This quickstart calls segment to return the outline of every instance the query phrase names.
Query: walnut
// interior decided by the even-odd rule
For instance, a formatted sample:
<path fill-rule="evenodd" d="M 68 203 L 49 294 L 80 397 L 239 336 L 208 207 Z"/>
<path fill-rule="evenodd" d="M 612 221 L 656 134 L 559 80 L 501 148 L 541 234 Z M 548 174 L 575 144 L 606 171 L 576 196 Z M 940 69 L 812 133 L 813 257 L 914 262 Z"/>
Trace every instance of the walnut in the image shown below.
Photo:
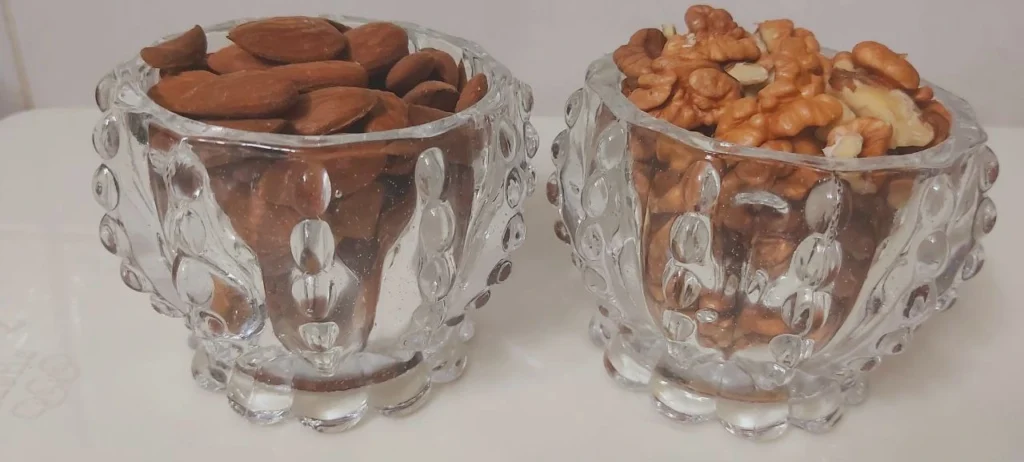
<path fill-rule="evenodd" d="M 661 72 L 667 70 L 672 70 L 680 80 L 686 81 L 693 71 L 704 68 L 718 68 L 717 64 L 711 61 L 702 59 L 686 59 L 671 55 L 666 55 L 653 60 L 651 67 L 654 72 Z"/>
<path fill-rule="evenodd" d="M 921 112 L 911 97 L 899 89 L 885 87 L 883 83 L 863 73 L 853 73 L 836 69 L 833 73 L 830 85 L 833 93 L 851 108 L 857 116 L 877 118 L 890 124 L 894 130 L 890 148 L 905 147 L 920 147 L 928 145 L 935 137 L 935 129 L 923 120 Z"/>
<path fill-rule="evenodd" d="M 693 5 L 686 10 L 684 17 L 685 22 L 689 31 L 695 34 L 710 34 L 717 35 L 726 34 L 738 28 L 739 27 L 729 12 L 723 9 L 717 9 L 707 5 Z"/>
<path fill-rule="evenodd" d="M 761 57 L 761 52 L 753 38 L 748 36 L 740 38 L 725 35 L 723 36 L 712 36 L 704 40 L 698 42 L 697 50 L 713 61 L 718 62 L 745 61 L 754 61 Z"/>
<path fill-rule="evenodd" d="M 643 48 L 648 57 L 654 59 L 661 55 L 664 47 L 667 41 L 666 35 L 661 30 L 653 28 L 645 28 L 639 30 L 632 35 L 628 41 L 628 45 L 639 46 Z"/>
<path fill-rule="evenodd" d="M 652 72 L 651 66 L 652 60 L 647 54 L 645 50 L 642 46 L 634 45 L 624 45 L 617 48 L 613 54 L 613 60 L 617 67 L 628 77 L 633 77 L 637 78 L 641 76 Z"/>
<path fill-rule="evenodd" d="M 794 172 L 782 179 L 777 181 L 771 190 L 783 198 L 795 201 L 803 200 L 818 181 L 826 176 L 822 173 L 809 167 L 797 167 Z"/>
<path fill-rule="evenodd" d="M 684 35 L 675 35 L 668 38 L 662 50 L 662 56 L 667 56 L 685 59 L 707 59 L 704 55 L 700 53 L 696 50 L 696 46 L 697 40 L 695 35 L 690 34 Z"/>
<path fill-rule="evenodd" d="M 846 71 L 853 72 L 857 70 L 852 53 L 844 51 L 842 51 L 835 54 L 832 59 L 832 66 L 836 69 L 841 69 Z"/>
<path fill-rule="evenodd" d="M 704 153 L 693 148 L 684 143 L 666 135 L 659 135 L 655 143 L 655 150 L 658 160 L 668 165 L 668 168 L 680 172 L 685 171 L 693 162 L 704 157 Z"/>
<path fill-rule="evenodd" d="M 778 19 L 774 20 L 770 20 L 759 23 L 755 33 L 764 43 L 768 52 L 773 53 L 777 51 L 779 41 L 783 38 L 791 36 L 795 28 L 794 23 L 788 19 Z"/>
<path fill-rule="evenodd" d="M 893 81 L 906 90 L 916 90 L 920 84 L 920 77 L 917 70 L 908 62 L 904 56 L 896 53 L 884 45 L 873 41 L 864 41 L 855 45 L 852 52 L 854 63 L 859 66 L 866 68 Z"/>
<path fill-rule="evenodd" d="M 792 138 L 793 152 L 801 154 L 821 156 L 823 155 L 824 143 L 815 137 L 810 135 L 805 132 L 800 132 L 802 133 Z"/>
<path fill-rule="evenodd" d="M 935 134 L 933 140 L 925 147 L 931 147 L 939 144 L 947 139 L 950 133 L 952 122 L 952 116 L 942 103 L 937 101 L 930 101 L 922 107 L 922 119 L 933 128 Z"/>
<path fill-rule="evenodd" d="M 819 127 L 827 125 L 842 117 L 843 109 L 840 101 L 829 95 L 822 94 L 811 98 L 803 98 L 797 99 L 783 106 L 769 117 L 769 132 L 776 137 L 790 137 L 798 134 L 805 129 L 811 127 Z"/>
<path fill-rule="evenodd" d="M 641 75 L 637 80 L 637 88 L 629 95 L 628 99 L 632 102 L 640 109 L 646 111 L 650 110 L 662 105 L 668 100 L 672 93 L 677 79 L 676 74 L 668 70 L 658 73 L 652 73 Z"/>
<path fill-rule="evenodd" d="M 837 126 L 828 135 L 828 147 L 824 149 L 824 154 L 829 157 L 851 158 L 856 157 L 871 157 L 884 155 L 888 151 L 893 133 L 891 125 L 884 121 L 869 117 L 859 117 L 850 122 Z"/>
<path fill-rule="evenodd" d="M 732 102 L 724 107 L 715 132 L 715 137 L 724 141 L 747 146 L 759 146 L 768 140 L 768 117 L 760 112 L 757 98 L 747 97 Z"/>
<path fill-rule="evenodd" d="M 694 95 L 694 104 L 703 110 L 708 110 L 720 107 L 722 103 L 740 99 L 740 86 L 738 82 L 727 74 L 716 68 L 702 68 L 692 72 L 687 79 L 688 86 Z"/>

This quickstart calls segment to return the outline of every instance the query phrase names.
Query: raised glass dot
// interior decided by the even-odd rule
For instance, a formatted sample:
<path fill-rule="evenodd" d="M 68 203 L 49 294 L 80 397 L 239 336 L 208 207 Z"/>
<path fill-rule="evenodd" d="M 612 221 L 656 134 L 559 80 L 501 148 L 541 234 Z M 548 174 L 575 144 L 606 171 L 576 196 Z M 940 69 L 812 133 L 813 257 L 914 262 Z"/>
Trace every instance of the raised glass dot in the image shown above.
<path fill-rule="evenodd" d="M 948 256 L 948 243 L 946 233 L 940 229 L 923 238 L 917 247 L 917 261 L 923 272 L 929 275 L 933 275 L 942 269 Z"/>
<path fill-rule="evenodd" d="M 526 156 L 531 159 L 534 158 L 539 149 L 540 138 L 534 126 L 527 121 L 524 125 L 524 137 L 526 148 Z"/>
<path fill-rule="evenodd" d="M 591 222 L 579 228 L 578 248 L 582 257 L 588 260 L 593 261 L 600 259 L 605 249 L 605 242 L 603 234 L 597 223 Z"/>
<path fill-rule="evenodd" d="M 190 163 L 180 163 L 177 164 L 171 177 L 171 185 L 172 189 L 177 196 L 184 199 L 193 200 L 197 199 L 201 194 L 203 186 L 203 179 L 198 167 Z"/>
<path fill-rule="evenodd" d="M 933 299 L 936 290 L 933 284 L 926 284 L 916 288 L 909 293 L 904 304 L 904 309 L 903 314 L 906 319 L 911 320 L 918 320 L 927 315 L 935 302 Z"/>
<path fill-rule="evenodd" d="M 583 189 L 583 206 L 588 216 L 593 217 L 599 216 L 603 214 L 608 204 L 610 191 L 607 182 L 603 176 L 595 176 L 590 179 Z"/>
<path fill-rule="evenodd" d="M 997 212 L 993 201 L 989 198 L 985 197 L 978 206 L 975 216 L 974 227 L 974 234 L 975 238 L 980 238 L 988 234 L 993 230 L 997 220 Z"/>
<path fill-rule="evenodd" d="M 921 204 L 921 209 L 923 216 L 927 217 L 931 223 L 944 223 L 949 220 L 954 206 L 953 188 L 947 175 L 939 175 L 928 181 L 926 186 L 923 191 L 923 198 Z"/>
<path fill-rule="evenodd" d="M 452 285 L 453 279 L 453 271 L 447 259 L 442 256 L 435 256 L 424 263 L 419 272 L 418 279 L 419 288 L 422 296 L 429 302 L 435 302 L 447 295 Z"/>
<path fill-rule="evenodd" d="M 113 114 L 109 114 L 102 119 L 94 131 L 93 136 L 93 142 L 94 148 L 100 157 L 106 160 L 113 158 L 118 153 L 120 145 L 120 134 L 116 118 Z"/>
<path fill-rule="evenodd" d="M 521 108 L 524 113 L 530 113 L 534 106 L 534 97 L 532 89 L 529 85 L 523 84 L 520 95 L 520 102 Z"/>
<path fill-rule="evenodd" d="M 483 308 L 489 301 L 491 296 L 491 292 L 488 288 L 479 294 L 472 300 L 467 308 L 473 308 L 478 309 Z"/>
<path fill-rule="evenodd" d="M 526 187 L 525 196 L 530 197 L 534 194 L 536 188 L 537 182 L 537 172 L 531 167 L 529 166 L 524 170 L 525 174 L 525 183 Z"/>
<path fill-rule="evenodd" d="M 700 215 L 688 213 L 677 218 L 673 224 L 671 231 L 671 251 L 673 256 L 677 261 L 685 263 L 701 263 L 704 259 L 710 244 L 710 230 Z"/>
<path fill-rule="evenodd" d="M 432 147 L 422 152 L 418 158 L 415 173 L 415 180 L 418 192 L 427 198 L 439 199 L 444 189 L 445 171 L 443 151 L 436 147 Z"/>
<path fill-rule="evenodd" d="M 964 280 L 969 280 L 976 276 L 980 271 L 984 264 L 985 258 L 984 250 L 980 244 L 977 244 L 965 257 L 961 277 Z"/>
<path fill-rule="evenodd" d="M 599 295 L 604 293 L 607 289 L 607 282 L 605 278 L 593 268 L 588 267 L 584 272 L 583 278 L 585 286 L 593 293 Z"/>
<path fill-rule="evenodd" d="M 552 160 L 556 167 L 561 167 L 565 162 L 567 154 L 568 156 L 569 138 L 569 130 L 564 130 L 554 137 L 551 149 Z"/>
<path fill-rule="evenodd" d="M 569 232 L 564 223 L 560 219 L 554 223 L 554 232 L 557 238 L 566 244 L 571 244 L 571 238 Z"/>
<path fill-rule="evenodd" d="M 561 203 L 561 197 L 558 182 L 558 175 L 556 171 L 550 176 L 546 185 L 546 197 L 549 203 L 556 207 L 560 207 Z"/>
<path fill-rule="evenodd" d="M 491 286 L 505 282 L 510 276 L 512 272 L 512 263 L 506 259 L 496 264 L 489 274 L 488 279 L 488 285 Z"/>
<path fill-rule="evenodd" d="M 628 138 L 625 129 L 621 123 L 611 123 L 601 134 L 598 143 L 597 155 L 600 165 L 603 169 L 608 170 L 615 168 L 622 160 L 625 156 Z"/>
<path fill-rule="evenodd" d="M 1000 170 L 998 159 L 992 150 L 986 146 L 979 152 L 979 162 L 981 173 L 980 189 L 987 192 L 993 185 L 998 178 Z"/>
<path fill-rule="evenodd" d="M 180 259 L 176 266 L 174 274 L 174 283 L 179 294 L 184 300 L 193 305 L 204 306 L 209 303 L 212 299 L 214 291 L 214 284 L 213 279 L 206 265 L 198 260 L 189 257 Z"/>
<path fill-rule="evenodd" d="M 695 317 L 699 323 L 712 323 L 717 321 L 718 317 L 718 312 L 710 309 L 703 309 L 696 312 Z"/>
<path fill-rule="evenodd" d="M 700 183 L 696 185 L 683 185 L 687 190 L 691 190 L 695 188 L 699 193 L 695 206 L 696 212 L 710 213 L 716 204 L 721 188 L 721 179 L 716 169 L 710 162 L 704 161 L 697 161 L 690 167 L 692 174 L 688 174 L 683 177 L 683 181 L 696 181 Z"/>
<path fill-rule="evenodd" d="M 450 207 L 447 203 L 439 202 L 435 202 L 423 212 L 420 224 L 420 239 L 426 249 L 433 252 L 442 252 L 450 248 L 454 240 L 455 223 L 454 222 L 454 215 Z"/>
<path fill-rule="evenodd" d="M 858 358 L 850 361 L 847 365 L 855 371 L 864 372 L 869 372 L 874 369 L 880 364 L 881 360 L 879 357 L 868 357 L 866 358 Z"/>
<path fill-rule="evenodd" d="M 126 257 L 130 252 L 130 245 L 127 233 L 121 223 L 116 219 L 109 215 L 104 215 L 100 222 L 99 231 L 99 235 L 101 243 L 106 250 L 115 255 Z"/>
<path fill-rule="evenodd" d="M 578 119 L 582 108 L 584 96 L 584 90 L 581 88 L 573 92 L 567 101 L 565 108 L 565 122 L 568 127 L 573 127 Z"/>
<path fill-rule="evenodd" d="M 843 205 L 843 190 L 839 182 L 831 180 L 818 183 L 810 192 L 807 198 L 804 210 L 805 220 L 812 230 L 819 232 L 825 232 L 833 222 L 838 224 Z"/>
<path fill-rule="evenodd" d="M 152 294 L 150 297 L 151 307 L 158 313 L 165 316 L 177 318 L 183 316 L 182 311 L 175 307 L 169 302 L 156 294 Z"/>
<path fill-rule="evenodd" d="M 505 192 L 508 205 L 513 208 L 517 207 L 522 201 L 524 194 L 524 186 L 519 170 L 514 168 L 510 170 L 505 183 Z"/>
<path fill-rule="evenodd" d="M 296 266 L 305 272 L 311 274 L 322 271 L 333 264 L 335 256 L 335 240 L 329 224 L 324 221 L 316 219 L 308 219 L 297 224 L 292 230 L 289 243 L 292 256 Z"/>
<path fill-rule="evenodd" d="M 506 160 L 511 160 L 515 157 L 518 146 L 515 132 L 510 128 L 506 122 L 502 121 L 499 125 L 497 132 L 497 145 L 502 156 Z"/>
<path fill-rule="evenodd" d="M 502 247 L 506 252 L 510 252 L 520 247 L 526 239 L 526 230 L 524 221 L 521 214 L 517 214 L 509 220 L 502 238 Z"/>
<path fill-rule="evenodd" d="M 795 270 L 797 276 L 806 284 L 814 288 L 821 287 L 833 280 L 839 268 L 842 256 L 837 242 L 828 242 L 824 235 L 814 234 L 802 241 L 794 253 L 792 259 L 792 266 Z"/>
<path fill-rule="evenodd" d="M 663 280 L 663 289 L 666 299 L 678 301 L 679 306 L 684 309 L 690 308 L 698 299 L 703 287 L 698 278 L 690 271 L 683 270 L 681 271 L 667 272 Z"/>
<path fill-rule="evenodd" d="M 902 353 L 911 340 L 912 332 L 910 328 L 903 328 L 886 334 L 881 337 L 876 344 L 876 349 L 880 352 L 884 354 L 894 355 Z"/>
<path fill-rule="evenodd" d="M 939 297 L 936 303 L 936 310 L 941 312 L 946 311 L 953 307 L 956 303 L 958 298 L 957 290 L 950 288 Z"/>
<path fill-rule="evenodd" d="M 796 367 L 800 363 L 809 356 L 813 344 L 813 340 L 805 340 L 799 336 L 791 334 L 780 334 L 772 338 L 768 343 L 769 350 L 777 363 L 788 368 Z"/>
<path fill-rule="evenodd" d="M 118 183 L 112 171 L 105 165 L 101 165 L 95 172 L 92 181 L 92 191 L 95 201 L 107 211 L 111 211 L 115 209 L 119 202 L 119 188 Z"/>
<path fill-rule="evenodd" d="M 176 235 L 177 244 L 184 250 L 193 255 L 200 255 L 205 251 L 206 247 L 207 232 L 204 223 L 198 214 L 192 209 L 187 209 L 176 218 L 174 227 Z"/>
<path fill-rule="evenodd" d="M 120 269 L 120 275 L 123 283 L 129 288 L 137 292 L 149 292 L 151 287 L 149 280 L 144 275 L 142 272 L 126 259 L 122 261 Z"/>
<path fill-rule="evenodd" d="M 682 342 L 688 340 L 696 330 L 696 325 L 692 319 L 684 314 L 674 311 L 664 311 L 662 318 L 662 326 L 669 341 Z"/>

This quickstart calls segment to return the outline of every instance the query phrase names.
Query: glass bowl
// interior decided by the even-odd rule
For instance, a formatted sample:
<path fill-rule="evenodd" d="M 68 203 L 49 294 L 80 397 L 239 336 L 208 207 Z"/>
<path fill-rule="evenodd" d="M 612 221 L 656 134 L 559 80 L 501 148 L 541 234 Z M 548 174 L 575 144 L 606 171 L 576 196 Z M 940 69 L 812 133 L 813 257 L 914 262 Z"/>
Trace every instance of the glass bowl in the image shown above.
<path fill-rule="evenodd" d="M 191 373 L 203 388 L 225 391 L 232 409 L 255 423 L 274 423 L 291 416 L 320 432 L 350 429 L 371 409 L 385 415 L 405 415 L 421 405 L 431 386 L 459 378 L 467 363 L 467 343 L 475 331 L 470 317 L 489 300 L 491 287 L 508 280 L 512 268 L 507 256 L 526 239 L 521 207 L 536 183 L 530 160 L 537 150 L 538 136 L 528 119 L 533 103 L 531 90 L 476 44 L 407 23 L 397 23 L 408 31 L 411 51 L 431 46 L 461 57 L 468 74 L 485 73 L 490 86 L 487 95 L 472 108 L 429 124 L 384 132 L 313 137 L 253 133 L 217 127 L 181 117 L 154 103 L 145 93 L 160 74 L 136 57 L 116 67 L 97 87 L 97 103 L 104 114 L 95 131 L 93 143 L 103 162 L 92 177 L 93 196 L 106 211 L 98 228 L 102 245 L 121 260 L 120 277 L 131 290 L 147 293 L 156 312 L 185 320 L 194 354 Z M 241 20 L 206 28 L 211 48 L 227 44 L 226 33 Z M 330 16 L 351 27 L 371 21 L 362 18 Z"/>
<path fill-rule="evenodd" d="M 751 439 L 774 438 L 793 425 L 815 433 L 829 430 L 841 417 L 845 406 L 866 399 L 866 373 L 877 367 L 884 357 L 905 351 L 922 322 L 956 303 L 958 286 L 978 273 L 985 258 L 980 239 L 991 231 L 997 217 L 993 202 L 984 194 L 998 177 L 998 162 L 966 101 L 936 87 L 935 96 L 949 108 L 955 119 L 950 137 L 938 146 L 910 155 L 844 159 L 809 156 L 737 146 L 682 129 L 640 111 L 621 94 L 621 72 L 607 55 L 589 66 L 585 87 L 572 94 L 564 110 L 568 128 L 556 137 L 551 151 L 557 170 L 548 183 L 548 197 L 561 213 L 555 234 L 573 247 L 572 259 L 600 304 L 591 324 L 592 339 L 603 349 L 607 372 L 624 386 L 650 393 L 659 412 L 683 423 L 717 420 L 730 432 Z M 784 181 L 762 173 L 783 171 L 801 181 Z"/>

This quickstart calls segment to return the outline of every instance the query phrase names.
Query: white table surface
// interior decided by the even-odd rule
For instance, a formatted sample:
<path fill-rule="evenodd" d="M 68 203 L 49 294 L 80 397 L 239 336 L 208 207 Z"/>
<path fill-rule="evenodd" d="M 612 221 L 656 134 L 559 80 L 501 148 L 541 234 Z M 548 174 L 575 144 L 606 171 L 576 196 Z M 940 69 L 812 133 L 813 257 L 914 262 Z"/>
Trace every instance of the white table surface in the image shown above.
<path fill-rule="evenodd" d="M 154 314 L 145 296 L 128 291 L 118 278 L 118 261 L 98 243 L 97 226 L 102 213 L 89 194 L 89 179 L 101 160 L 92 152 L 91 133 L 99 112 L 89 109 L 59 109 L 23 113 L 0 121 L 0 371 L 0 461 L 302 461 L 704 461 L 1024 461 L 1024 371 L 1024 313 L 1012 290 L 1020 287 L 1024 209 L 1019 202 L 1024 194 L 1024 160 L 1017 151 L 1024 142 L 1024 129 L 990 129 L 991 145 L 1000 157 L 1003 174 L 991 194 L 1001 212 L 995 230 L 984 243 L 989 257 L 981 274 L 965 286 L 956 308 L 929 321 L 906 354 L 885 360 L 873 377 L 871 396 L 864 405 L 852 409 L 830 435 L 811 435 L 795 429 L 776 442 L 755 444 L 733 437 L 714 424 L 683 426 L 658 415 L 645 395 L 622 391 L 604 374 L 600 351 L 587 340 L 586 327 L 593 305 L 568 257 L 569 251 L 550 231 L 556 213 L 544 200 L 543 183 L 553 168 L 545 153 L 562 122 L 554 118 L 536 118 L 543 144 L 536 163 L 541 184 L 528 206 L 529 239 L 514 257 L 514 274 L 480 313 L 468 370 L 462 380 L 440 389 L 420 412 L 406 419 L 372 418 L 346 434 L 321 435 L 293 423 L 266 428 L 250 425 L 230 411 L 223 396 L 199 390 L 188 374 L 190 356 L 181 322 Z M 63 379 L 64 400 L 50 410 L 30 407 L 32 393 L 56 393 L 45 372 Z"/>

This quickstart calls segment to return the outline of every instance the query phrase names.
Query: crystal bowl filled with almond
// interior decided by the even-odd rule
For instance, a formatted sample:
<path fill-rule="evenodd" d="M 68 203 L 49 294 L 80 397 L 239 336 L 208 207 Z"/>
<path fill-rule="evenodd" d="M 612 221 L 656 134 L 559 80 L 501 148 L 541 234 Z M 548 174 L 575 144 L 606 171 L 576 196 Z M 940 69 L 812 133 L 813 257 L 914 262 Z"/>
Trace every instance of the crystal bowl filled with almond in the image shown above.
<path fill-rule="evenodd" d="M 764 21 L 748 32 L 723 10 L 700 4 L 685 11 L 685 28 L 671 25 L 637 31 L 627 43 L 590 65 L 584 87 L 573 94 L 566 105 L 567 130 L 557 136 L 551 150 L 558 170 L 547 185 L 549 198 L 561 212 L 556 234 L 573 247 L 572 258 L 600 306 L 591 323 L 592 338 L 603 348 L 606 371 L 622 385 L 650 393 L 659 412 L 682 422 L 718 421 L 733 434 L 752 439 L 776 438 L 792 425 L 815 433 L 829 430 L 842 416 L 844 407 L 866 399 L 866 375 L 888 356 L 904 352 L 923 321 L 955 304 L 960 283 L 977 275 L 985 258 L 979 239 L 991 231 L 997 217 L 993 203 L 985 194 L 998 176 L 998 163 L 970 107 L 963 100 L 922 80 L 908 57 L 874 41 L 859 42 L 847 53 L 821 49 L 813 33 L 785 19 Z"/>
<path fill-rule="evenodd" d="M 104 114 L 93 136 L 102 163 L 93 176 L 93 195 L 106 212 L 98 227 L 102 246 L 121 259 L 120 276 L 130 289 L 148 294 L 156 312 L 183 319 L 193 349 L 192 374 L 201 387 L 225 392 L 231 408 L 252 422 L 270 424 L 292 417 L 321 432 L 352 428 L 369 412 L 398 417 L 418 409 L 432 388 L 458 378 L 466 367 L 473 312 L 488 303 L 491 288 L 507 280 L 513 270 L 507 256 L 526 239 L 521 206 L 536 184 L 531 162 L 539 140 L 529 121 L 532 92 L 475 43 L 409 24 L 334 16 L 266 18 L 195 28 L 142 49 L 139 55 L 116 67 L 97 87 L 97 103 Z"/>

